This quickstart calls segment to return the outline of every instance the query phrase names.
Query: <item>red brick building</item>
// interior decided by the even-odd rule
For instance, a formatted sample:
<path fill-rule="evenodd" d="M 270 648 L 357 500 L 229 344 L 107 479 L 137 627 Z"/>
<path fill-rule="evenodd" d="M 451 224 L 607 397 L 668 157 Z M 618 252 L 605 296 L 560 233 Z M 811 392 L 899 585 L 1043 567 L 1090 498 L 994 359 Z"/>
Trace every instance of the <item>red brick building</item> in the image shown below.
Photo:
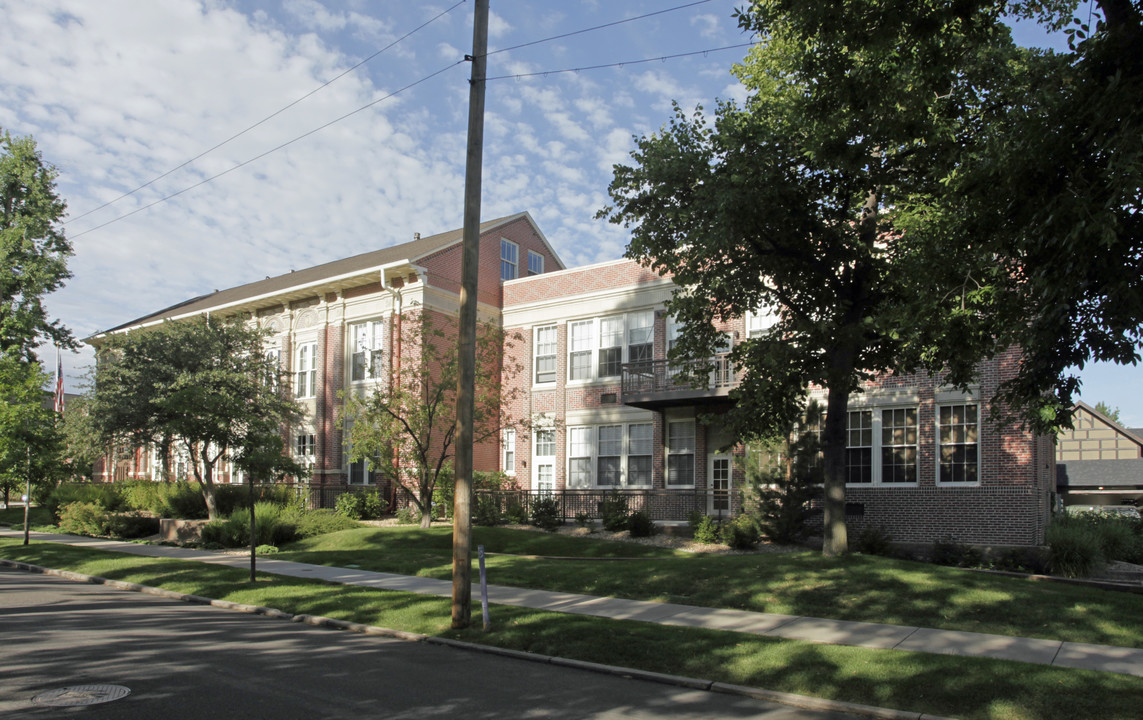
<path fill-rule="evenodd" d="M 665 358 L 680 330 L 663 309 L 675 288 L 673 281 L 625 259 L 567 270 L 527 212 L 482 224 L 479 314 L 521 337 L 505 359 L 526 369 L 510 381 L 517 390 L 509 415 L 522 423 L 474 451 L 475 469 L 503 469 L 527 491 L 558 494 L 569 517 L 579 509 L 593 515 L 605 494 L 619 490 L 658 520 L 685 520 L 691 510 L 723 516 L 736 511 L 744 473 L 736 458 L 745 452 L 724 427 L 702 421 L 727 403 L 737 373 L 721 354 L 705 388 L 676 383 Z M 998 384 L 1015 372 L 1019 358 L 1012 352 L 983 365 L 978 384 L 965 393 L 926 375 L 886 375 L 866 384 L 850 401 L 847 523 L 854 535 L 866 527 L 882 527 L 898 541 L 930 543 L 946 537 L 973 544 L 1034 545 L 1043 543 L 1054 485 L 1053 439 L 987 423 L 989 404 Z M 345 423 L 339 393 L 361 394 L 388 380 L 396 365 L 416 359 L 402 356 L 400 321 L 411 311 L 457 316 L 460 280 L 460 229 L 197 298 L 107 331 L 117 332 L 201 313 L 247 314 L 272 331 L 268 349 L 287 372 L 307 415 L 302 426 L 288 430 L 295 455 L 313 465 L 312 482 L 333 486 L 385 483 L 344 458 Z M 750 315 L 724 327 L 727 348 L 766 331 L 771 323 L 765 315 Z M 140 452 L 115 475 L 157 477 L 158 467 Z M 224 472 L 221 481 L 242 479 Z"/>

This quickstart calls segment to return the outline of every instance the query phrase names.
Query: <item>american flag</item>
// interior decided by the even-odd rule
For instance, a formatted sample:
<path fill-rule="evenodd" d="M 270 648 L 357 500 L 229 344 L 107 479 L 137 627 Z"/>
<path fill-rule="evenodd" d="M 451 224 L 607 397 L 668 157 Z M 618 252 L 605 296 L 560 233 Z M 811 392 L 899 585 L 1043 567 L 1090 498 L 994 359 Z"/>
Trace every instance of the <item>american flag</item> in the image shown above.
<path fill-rule="evenodd" d="M 64 393 L 64 383 L 62 369 L 62 360 L 59 351 L 59 346 L 56 347 L 57 355 L 57 362 L 54 397 L 54 408 L 57 413 L 63 413 L 65 404 Z"/>

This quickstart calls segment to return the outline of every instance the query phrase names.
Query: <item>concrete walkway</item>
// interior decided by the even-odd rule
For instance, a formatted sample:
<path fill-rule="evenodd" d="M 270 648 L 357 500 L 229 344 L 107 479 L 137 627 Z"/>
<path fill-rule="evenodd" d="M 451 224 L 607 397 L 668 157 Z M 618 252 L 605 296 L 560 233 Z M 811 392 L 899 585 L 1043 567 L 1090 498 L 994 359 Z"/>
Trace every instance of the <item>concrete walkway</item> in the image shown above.
<path fill-rule="evenodd" d="M 617 619 L 653 622 L 669 625 L 730 631 L 820 643 L 1011 660 L 1064 667 L 1102 671 L 1143 677 L 1143 649 L 923 628 L 700 607 L 488 585 L 489 603 Z M 256 564 L 259 572 L 388 590 L 451 597 L 451 581 L 352 569 L 321 566 L 259 557 Z M 249 557 L 157 545 L 148 545 L 68 535 L 33 533 L 33 539 L 150 557 L 183 559 L 244 569 L 249 568 Z M 20 531 L 0 528 L 0 537 L 23 537 Z"/>

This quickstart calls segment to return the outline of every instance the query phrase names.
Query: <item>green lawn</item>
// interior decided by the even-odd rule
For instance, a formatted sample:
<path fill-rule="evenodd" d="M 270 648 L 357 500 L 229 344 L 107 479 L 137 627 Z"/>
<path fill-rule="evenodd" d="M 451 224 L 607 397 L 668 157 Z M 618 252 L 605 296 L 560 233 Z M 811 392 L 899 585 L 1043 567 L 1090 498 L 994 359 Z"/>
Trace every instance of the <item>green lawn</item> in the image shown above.
<path fill-rule="evenodd" d="M 47 529 L 54 525 L 51 514 L 46 507 L 33 506 L 29 513 L 29 527 Z M 0 510 L 0 525 L 5 524 L 22 529 L 24 521 L 24 507 L 11 507 Z"/>
<path fill-rule="evenodd" d="M 959 630 L 1143 648 L 1143 596 L 993 575 L 961 569 L 871 556 L 824 557 L 815 552 L 738 555 L 695 555 L 627 543 L 572 538 L 538 532 L 478 527 L 474 543 L 486 546 L 489 583 L 495 584 L 712 607 Z M 329 566 L 357 565 L 364 569 L 451 579 L 451 533 L 448 528 L 359 528 L 297 542 L 275 557 Z"/>
<path fill-rule="evenodd" d="M 314 614 L 527 651 L 847 701 L 972 720 L 1075 720 L 1079 718 L 1134 718 L 1143 704 L 1143 678 L 1001 661 L 812 644 L 724 632 L 671 627 L 496 606 L 492 608 L 493 632 L 449 630 L 449 600 L 260 574 L 257 584 L 249 584 L 246 571 L 183 561 L 153 559 L 45 543 L 23 546 L 17 541 L 0 538 L 0 556 L 31 563 L 232 601 L 275 607 L 288 612 Z M 477 539 L 488 547 L 532 547 L 535 541 L 498 529 L 486 534 L 481 528 Z M 442 540 L 434 533 L 419 538 L 416 530 L 393 532 L 392 536 L 427 551 Z M 635 549 L 584 549 L 601 557 L 621 557 Z M 594 567 L 635 567 L 625 561 L 600 561 Z"/>

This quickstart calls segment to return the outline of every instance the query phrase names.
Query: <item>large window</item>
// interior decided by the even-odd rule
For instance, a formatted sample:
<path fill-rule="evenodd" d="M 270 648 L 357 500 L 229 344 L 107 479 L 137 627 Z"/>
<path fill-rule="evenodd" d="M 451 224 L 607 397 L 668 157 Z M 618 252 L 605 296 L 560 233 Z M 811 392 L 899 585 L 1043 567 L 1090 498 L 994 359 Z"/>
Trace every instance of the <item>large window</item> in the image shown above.
<path fill-rule="evenodd" d="M 300 398 L 316 397 L 317 390 L 316 385 L 317 347 L 316 343 L 303 343 L 298 346 L 295 356 L 295 396 Z"/>
<path fill-rule="evenodd" d="M 510 280 L 518 278 L 519 247 L 516 244 L 506 239 L 501 239 L 501 276 L 502 280 Z"/>
<path fill-rule="evenodd" d="M 556 379 L 557 328 L 553 325 L 536 328 L 534 332 L 534 382 L 537 384 L 554 383 Z"/>
<path fill-rule="evenodd" d="M 264 355 L 267 362 L 267 370 L 266 385 L 277 390 L 280 381 L 281 365 L 281 348 L 274 347 L 266 349 Z"/>
<path fill-rule="evenodd" d="M 973 404 L 959 404 L 955 405 L 944 405 L 939 408 L 939 482 L 958 483 L 971 483 L 979 481 L 978 442 L 978 407 Z"/>
<path fill-rule="evenodd" d="M 310 468 L 314 463 L 315 459 L 315 435 L 311 433 L 308 434 L 304 433 L 295 436 L 295 444 L 294 451 L 295 459 L 301 464 Z"/>
<path fill-rule="evenodd" d="M 528 271 L 529 275 L 536 275 L 544 273 L 544 257 L 540 254 L 530 250 L 528 252 Z"/>
<path fill-rule="evenodd" d="M 352 341 L 351 376 L 351 381 L 361 381 L 369 379 L 377 379 L 382 377 L 382 352 L 384 337 L 384 323 L 380 321 L 372 321 L 352 325 L 351 334 Z"/>
<path fill-rule="evenodd" d="M 649 362 L 653 356 L 654 322 L 654 311 L 648 310 L 605 317 L 573 321 L 568 323 L 568 380 L 581 381 L 618 377 L 625 362 Z"/>
<path fill-rule="evenodd" d="M 752 338 L 764 337 L 768 331 L 777 321 L 777 317 L 766 310 L 748 311 L 745 318 L 746 322 L 747 337 Z"/>
<path fill-rule="evenodd" d="M 918 412 L 915 406 L 871 409 L 851 410 L 847 415 L 846 482 L 856 484 L 916 484 L 918 477 Z"/>
<path fill-rule="evenodd" d="M 653 427 L 651 423 L 634 423 L 593 426 L 569 427 L 568 432 L 568 488 L 650 486 L 652 478 L 652 433 Z"/>
<path fill-rule="evenodd" d="M 668 422 L 668 449 L 666 486 L 671 487 L 693 487 L 695 483 L 696 424 L 693 420 Z"/>

